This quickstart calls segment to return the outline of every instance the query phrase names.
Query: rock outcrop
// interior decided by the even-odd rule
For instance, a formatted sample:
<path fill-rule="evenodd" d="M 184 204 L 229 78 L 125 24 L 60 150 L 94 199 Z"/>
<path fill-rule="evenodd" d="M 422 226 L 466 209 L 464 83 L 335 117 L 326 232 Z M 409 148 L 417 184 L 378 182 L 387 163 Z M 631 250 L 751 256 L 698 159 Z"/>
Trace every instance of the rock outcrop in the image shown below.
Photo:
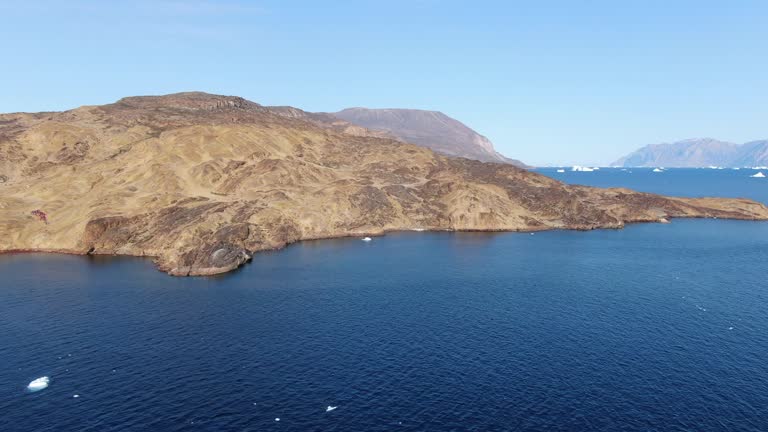
<path fill-rule="evenodd" d="M 4 181 L 0 185 L 0 251 L 44 251 L 86 254 L 115 254 L 153 257 L 161 269 L 175 275 L 205 275 L 230 271 L 248 260 L 254 252 L 279 248 L 299 240 L 380 234 L 390 230 L 526 230 L 619 228 L 630 222 L 652 222 L 675 217 L 710 217 L 767 220 L 767 207 L 745 199 L 693 199 L 671 198 L 619 189 L 601 189 L 563 184 L 553 179 L 510 165 L 447 157 L 418 146 L 306 117 L 302 114 L 291 115 L 289 108 L 274 110 L 240 98 L 193 93 L 164 96 L 127 98 L 110 105 L 81 107 L 67 112 L 0 115 L 0 168 Z M 31 213 L 38 209 L 46 215 L 45 222 Z"/>

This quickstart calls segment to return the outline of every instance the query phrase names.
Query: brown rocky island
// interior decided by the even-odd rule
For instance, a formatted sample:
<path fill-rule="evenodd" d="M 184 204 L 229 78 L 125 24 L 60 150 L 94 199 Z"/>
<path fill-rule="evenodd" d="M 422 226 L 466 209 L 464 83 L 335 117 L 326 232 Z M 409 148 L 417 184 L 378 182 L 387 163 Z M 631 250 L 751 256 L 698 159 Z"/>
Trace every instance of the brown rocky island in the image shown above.
<path fill-rule="evenodd" d="M 269 108 L 240 98 L 199 93 L 187 93 L 164 96 L 125 98 L 111 105 L 81 107 L 67 112 L 0 115 L 0 252 L 39 251 L 85 254 L 112 254 L 154 257 L 159 267 L 173 275 L 209 275 L 235 269 L 257 251 L 280 248 L 297 240 L 380 234 L 393 229 L 520 231 L 524 230 L 620 228 L 631 222 L 655 222 L 678 217 L 710 217 L 757 220 L 768 220 L 768 207 L 746 199 L 673 198 L 621 189 L 605 189 L 568 185 L 510 164 L 482 162 L 444 156 L 422 147 L 397 141 L 386 133 L 366 129 L 326 114 L 313 114 L 289 107 Z"/>

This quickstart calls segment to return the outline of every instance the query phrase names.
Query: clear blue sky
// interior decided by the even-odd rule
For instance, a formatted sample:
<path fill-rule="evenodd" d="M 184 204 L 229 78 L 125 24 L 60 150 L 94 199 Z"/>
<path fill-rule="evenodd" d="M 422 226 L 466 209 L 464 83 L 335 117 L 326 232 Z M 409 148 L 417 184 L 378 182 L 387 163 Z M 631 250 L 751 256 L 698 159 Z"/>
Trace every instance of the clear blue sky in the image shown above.
<path fill-rule="evenodd" d="M 108 103 L 126 95 L 159 94 L 192 90 L 238 95 L 263 104 L 296 106 L 311 111 L 333 111 L 350 106 L 423 108 L 443 111 L 488 136 L 502 153 L 535 164 L 605 164 L 644 144 L 707 136 L 739 142 L 768 137 L 768 1 L 452 1 L 430 0 L 346 1 L 258 1 L 206 0 L 68 1 L 0 0 L 0 35 L 2 46 L 0 112 L 62 110 L 82 105 Z"/>

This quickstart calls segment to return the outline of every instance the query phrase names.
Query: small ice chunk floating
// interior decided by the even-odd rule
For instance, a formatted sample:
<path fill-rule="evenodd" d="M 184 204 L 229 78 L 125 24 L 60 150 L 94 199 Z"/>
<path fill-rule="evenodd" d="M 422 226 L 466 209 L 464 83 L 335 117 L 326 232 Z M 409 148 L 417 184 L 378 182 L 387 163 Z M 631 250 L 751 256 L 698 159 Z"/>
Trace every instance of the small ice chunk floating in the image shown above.
<path fill-rule="evenodd" d="M 27 388 L 30 392 L 36 392 L 44 389 L 48 387 L 50 382 L 50 378 L 48 376 L 44 376 L 36 379 L 30 382 Z"/>

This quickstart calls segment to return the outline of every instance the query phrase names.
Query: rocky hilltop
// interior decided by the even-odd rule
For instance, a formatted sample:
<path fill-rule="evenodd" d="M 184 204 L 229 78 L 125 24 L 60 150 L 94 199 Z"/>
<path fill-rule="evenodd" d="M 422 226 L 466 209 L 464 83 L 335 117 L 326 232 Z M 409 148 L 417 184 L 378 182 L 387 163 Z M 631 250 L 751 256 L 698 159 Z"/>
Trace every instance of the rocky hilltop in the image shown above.
<path fill-rule="evenodd" d="M 706 167 L 710 166 L 727 167 L 743 167 L 764 166 L 768 165 L 768 140 L 752 141 L 741 145 L 709 138 L 699 138 L 668 143 L 647 145 L 613 163 L 612 166 L 635 167 Z"/>
<path fill-rule="evenodd" d="M 511 165 L 448 157 L 361 129 L 310 116 L 298 109 L 265 107 L 241 98 L 200 93 L 186 93 L 155 97 L 130 97 L 105 106 L 87 106 L 64 112 L 0 115 L 0 251 L 43 251 L 85 254 L 115 254 L 154 257 L 159 268 L 175 275 L 204 275 L 230 271 L 245 262 L 256 251 L 279 248 L 304 239 L 373 235 L 390 230 L 522 230 L 620 228 L 626 223 L 660 221 L 674 217 L 710 217 L 767 220 L 767 207 L 744 199 L 680 199 L 624 190 L 570 186 Z"/>
<path fill-rule="evenodd" d="M 383 109 L 349 108 L 332 114 L 339 118 L 368 129 L 383 131 L 403 141 L 419 145 L 449 156 L 457 156 L 487 162 L 509 163 L 521 167 L 526 167 L 521 161 L 508 158 L 496 151 L 491 141 L 460 122 L 440 112 L 410 109 Z"/>

